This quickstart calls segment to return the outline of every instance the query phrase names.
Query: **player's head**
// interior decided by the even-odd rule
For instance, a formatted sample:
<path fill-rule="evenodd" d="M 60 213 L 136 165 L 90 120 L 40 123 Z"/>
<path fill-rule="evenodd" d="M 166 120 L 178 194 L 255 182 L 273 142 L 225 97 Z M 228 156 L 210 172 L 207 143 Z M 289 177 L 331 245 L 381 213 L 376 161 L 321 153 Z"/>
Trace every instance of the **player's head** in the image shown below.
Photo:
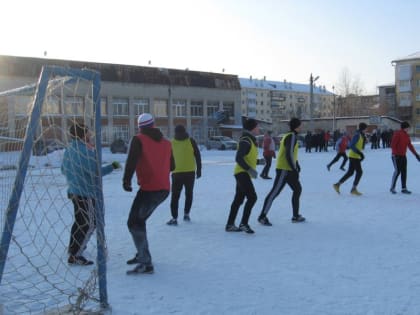
<path fill-rule="evenodd" d="M 152 115 L 148 113 L 142 113 L 138 118 L 138 127 L 139 129 L 146 128 L 150 128 L 154 126 L 154 119 Z"/>
<path fill-rule="evenodd" d="M 76 139 L 85 140 L 87 139 L 85 138 L 89 136 L 89 128 L 82 123 L 75 122 L 69 129 L 69 132 L 72 139 Z"/>

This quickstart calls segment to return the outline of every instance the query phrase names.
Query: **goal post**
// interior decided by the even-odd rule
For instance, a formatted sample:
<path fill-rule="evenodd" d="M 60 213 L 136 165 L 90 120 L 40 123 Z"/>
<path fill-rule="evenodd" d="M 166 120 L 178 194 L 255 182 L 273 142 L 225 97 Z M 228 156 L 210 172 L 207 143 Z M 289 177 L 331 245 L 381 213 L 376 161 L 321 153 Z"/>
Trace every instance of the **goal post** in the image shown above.
<path fill-rule="evenodd" d="M 96 309 L 105 309 L 109 308 L 106 285 L 106 252 L 104 208 L 101 167 L 102 162 L 101 134 L 100 77 L 98 72 L 86 69 L 77 69 L 54 66 L 44 66 L 36 84 L 0 93 L 0 213 L 1 217 L 0 264 L 0 305 L 6 314 L 43 313 L 58 310 L 69 304 L 73 313 Z M 73 216 L 73 207 L 67 197 L 65 180 L 60 169 L 63 151 L 69 140 L 67 128 L 76 123 L 83 123 L 92 131 L 94 142 L 92 146 L 97 167 L 95 174 L 89 174 L 95 185 L 95 201 L 96 243 L 90 242 L 86 250 L 97 260 L 95 266 L 68 266 L 67 261 L 67 248 Z"/>

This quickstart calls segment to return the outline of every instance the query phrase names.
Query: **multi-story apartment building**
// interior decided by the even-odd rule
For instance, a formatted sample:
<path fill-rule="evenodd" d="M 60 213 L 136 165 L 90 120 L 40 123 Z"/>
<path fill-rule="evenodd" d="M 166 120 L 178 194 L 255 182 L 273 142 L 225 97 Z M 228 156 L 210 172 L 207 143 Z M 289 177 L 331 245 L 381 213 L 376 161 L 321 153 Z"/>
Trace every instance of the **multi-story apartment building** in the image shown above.
<path fill-rule="evenodd" d="M 420 135 L 420 52 L 417 52 L 410 55 L 392 61 L 392 63 L 395 67 L 395 81 L 396 93 L 397 115 L 402 119 L 411 121 L 415 135 Z"/>
<path fill-rule="evenodd" d="M 282 82 L 265 80 L 265 78 L 261 80 L 250 77 L 251 78 L 239 78 L 241 86 L 241 105 L 242 115 L 253 117 L 260 121 L 263 128 L 272 129 L 275 133 L 279 133 L 282 126 L 284 127 L 284 122 L 288 120 L 292 117 L 296 117 L 307 120 L 313 118 L 328 117 L 332 118 L 334 114 L 334 102 L 335 98 L 333 93 L 327 91 L 325 87 L 317 86 L 313 86 L 313 107 L 311 116 L 310 99 L 310 84 L 301 84 L 284 81 Z"/>
<path fill-rule="evenodd" d="M 191 135 L 200 143 L 205 143 L 208 137 L 214 135 L 226 135 L 236 137 L 240 132 L 241 120 L 240 97 L 240 84 L 237 76 L 224 74 L 160 68 L 61 60 L 7 56 L 0 56 L 0 91 L 17 88 L 37 81 L 43 65 L 53 65 L 76 68 L 87 68 L 101 72 L 101 105 L 102 143 L 109 144 L 114 140 L 120 138 L 128 141 L 137 131 L 136 119 L 140 113 L 151 112 L 155 117 L 156 126 L 160 128 L 164 134 L 170 137 L 176 124 L 184 124 Z M 6 99 L 0 99 L 0 116 L 8 119 L 10 123 L 2 122 L 5 126 L 13 126 L 12 121 L 25 119 L 28 108 L 15 104 L 10 104 Z M 46 112 L 42 114 L 53 118 L 59 129 L 66 130 L 66 114 L 63 105 L 69 100 L 67 95 L 61 95 L 57 105 L 53 112 Z M 223 121 L 218 120 L 216 114 L 223 112 Z M 73 102 L 77 96 L 71 96 Z M 172 105 L 172 113 L 168 109 Z M 4 132 L 11 128 L 5 127 Z M 84 99 L 80 98 L 81 104 Z"/>

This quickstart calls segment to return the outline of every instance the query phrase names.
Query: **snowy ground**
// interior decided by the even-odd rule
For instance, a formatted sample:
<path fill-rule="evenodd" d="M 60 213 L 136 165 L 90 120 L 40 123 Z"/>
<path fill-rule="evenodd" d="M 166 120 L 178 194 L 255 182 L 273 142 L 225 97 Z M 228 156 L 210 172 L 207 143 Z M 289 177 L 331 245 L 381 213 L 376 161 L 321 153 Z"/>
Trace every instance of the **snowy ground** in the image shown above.
<path fill-rule="evenodd" d="M 264 200 L 274 181 L 258 179 L 254 181 L 259 198 L 249 221 L 256 233 L 252 235 L 241 233 L 226 233 L 224 229 L 235 187 L 233 175 L 234 151 L 202 151 L 203 163 L 203 176 L 196 183 L 191 223 L 180 222 L 176 227 L 165 225 L 170 216 L 169 198 L 156 210 L 148 222 L 148 235 L 155 268 L 154 275 L 126 276 L 126 261 L 136 253 L 126 225 L 128 214 L 135 192 L 127 193 L 121 187 L 122 171 L 104 177 L 104 189 L 106 213 L 106 229 L 109 252 L 108 271 L 108 294 L 113 314 L 349 314 L 420 314 L 420 197 L 419 162 L 408 152 L 408 188 L 414 191 L 412 195 L 401 195 L 398 181 L 398 194 L 392 196 L 388 190 L 393 170 L 389 149 L 372 150 L 367 147 L 363 164 L 364 173 L 358 188 L 364 195 L 358 198 L 349 194 L 352 178 L 343 185 L 340 196 L 331 187 L 343 174 L 337 162 L 329 173 L 325 166 L 335 155 L 334 151 L 307 154 L 301 149 L 299 153 L 303 191 L 301 198 L 301 212 L 307 219 L 307 223 L 291 224 L 291 191 L 287 186 L 275 201 L 268 215 L 273 224 L 272 228 L 263 226 L 256 222 Z M 109 162 L 116 159 L 125 162 L 125 155 L 104 153 L 103 160 Z M 274 177 L 274 165 L 269 174 Z M 242 208 L 238 214 L 237 224 L 242 213 Z"/>

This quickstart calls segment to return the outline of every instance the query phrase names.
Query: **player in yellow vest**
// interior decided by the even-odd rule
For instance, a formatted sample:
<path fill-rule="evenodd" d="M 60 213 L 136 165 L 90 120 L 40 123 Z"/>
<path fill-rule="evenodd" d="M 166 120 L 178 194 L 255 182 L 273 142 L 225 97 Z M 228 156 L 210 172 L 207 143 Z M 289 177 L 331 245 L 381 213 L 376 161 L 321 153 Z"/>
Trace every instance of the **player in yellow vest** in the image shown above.
<path fill-rule="evenodd" d="M 350 143 L 349 158 L 349 167 L 346 173 L 337 183 L 333 184 L 334 190 L 340 195 L 340 185 L 342 184 L 356 172 L 355 178 L 352 185 L 351 194 L 358 196 L 363 195 L 357 190 L 357 186 L 362 176 L 363 172 L 361 165 L 362 160 L 363 162 L 364 156 L 363 151 L 366 140 L 365 136 L 364 131 L 367 127 L 366 123 L 361 122 L 358 129 L 354 135 Z"/>
<path fill-rule="evenodd" d="M 271 226 L 271 222 L 268 220 L 267 215 L 271 207 L 274 200 L 280 193 L 287 183 L 293 191 L 292 200 L 293 216 L 291 220 L 295 223 L 305 221 L 305 218 L 299 214 L 299 205 L 302 188 L 299 179 L 300 166 L 298 162 L 298 147 L 297 136 L 300 130 L 301 122 L 298 118 L 292 118 L 289 122 L 290 132 L 282 138 L 277 158 L 276 175 L 272 189 L 265 198 L 262 210 L 258 220 L 262 225 Z"/>
<path fill-rule="evenodd" d="M 190 137 L 183 125 L 177 125 L 175 128 L 175 136 L 172 140 L 172 150 L 175 162 L 175 168 L 172 172 L 171 199 L 171 211 L 172 219 L 166 223 L 169 225 L 177 225 L 179 200 L 182 189 L 185 188 L 184 221 L 190 221 L 190 214 L 193 198 L 193 193 L 195 178 L 200 178 L 202 165 L 201 162 L 201 155 L 195 140 Z"/>
<path fill-rule="evenodd" d="M 257 195 L 251 178 L 256 179 L 258 174 L 256 170 L 256 164 L 264 164 L 263 160 L 258 160 L 258 150 L 255 135 L 259 134 L 259 129 L 257 121 L 255 119 L 249 118 L 243 122 L 243 133 L 240 138 L 236 155 L 236 164 L 234 170 L 234 174 L 236 182 L 236 190 L 233 202 L 232 202 L 227 224 L 225 228 L 226 232 L 238 232 L 243 231 L 251 234 L 255 232 L 250 227 L 248 223 L 252 209 L 257 200 Z M 246 198 L 247 199 L 239 227 L 235 226 L 235 221 L 239 208 Z"/>

